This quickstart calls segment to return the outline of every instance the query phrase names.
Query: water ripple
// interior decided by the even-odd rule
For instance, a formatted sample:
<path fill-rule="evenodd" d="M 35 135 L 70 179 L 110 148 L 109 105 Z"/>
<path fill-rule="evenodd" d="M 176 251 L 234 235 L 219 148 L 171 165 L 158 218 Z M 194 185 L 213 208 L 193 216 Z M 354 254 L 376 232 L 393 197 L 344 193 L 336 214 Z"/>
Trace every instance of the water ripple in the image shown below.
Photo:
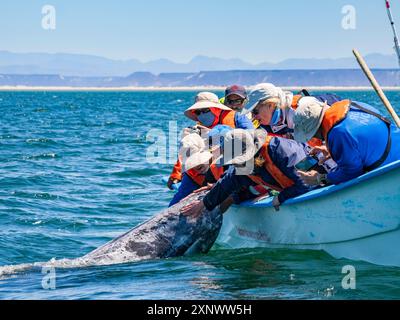
<path fill-rule="evenodd" d="M 161 180 L 170 173 L 172 165 L 155 165 L 146 163 L 146 149 L 150 145 L 146 140 L 147 131 L 155 128 L 167 132 L 169 121 L 177 120 L 179 129 L 192 123 L 182 113 L 193 101 L 196 92 L 0 92 L 1 123 L 0 144 L 0 266 L 79 257 L 139 224 L 167 206 L 173 194 Z M 57 269 L 57 289 L 49 291 L 41 288 L 42 276 L 41 269 L 37 268 L 12 277 L 0 278 L 0 299 L 188 299 L 370 299 L 398 299 L 400 295 L 400 268 L 385 268 L 355 261 L 337 260 L 322 252 L 314 251 L 271 250 L 256 249 L 226 250 L 215 246 L 209 254 L 196 256 L 111 266 L 73 269 Z M 341 290 L 341 267 L 346 264 L 353 264 L 360 275 L 357 290 Z M 338 92 L 355 100 L 367 101 L 384 111 L 374 92 Z M 389 92 L 388 96 L 398 111 L 400 106 L 399 92 Z"/>

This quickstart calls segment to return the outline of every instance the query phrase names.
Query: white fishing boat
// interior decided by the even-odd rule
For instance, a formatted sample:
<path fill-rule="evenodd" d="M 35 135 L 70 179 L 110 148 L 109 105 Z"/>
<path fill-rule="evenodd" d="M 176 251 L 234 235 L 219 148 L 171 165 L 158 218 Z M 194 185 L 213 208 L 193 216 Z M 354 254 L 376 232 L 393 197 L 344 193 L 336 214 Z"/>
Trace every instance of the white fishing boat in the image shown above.
<path fill-rule="evenodd" d="M 216 243 L 222 246 L 232 248 L 253 248 L 257 247 L 323 250 L 335 257 L 366 261 L 375 264 L 400 267 L 400 249 L 396 246 L 400 245 L 400 160 L 392 163 L 345 183 L 318 189 L 288 201 L 277 212 L 272 206 L 270 198 L 255 202 L 247 202 L 237 206 L 233 206 L 224 215 L 224 222 Z"/>

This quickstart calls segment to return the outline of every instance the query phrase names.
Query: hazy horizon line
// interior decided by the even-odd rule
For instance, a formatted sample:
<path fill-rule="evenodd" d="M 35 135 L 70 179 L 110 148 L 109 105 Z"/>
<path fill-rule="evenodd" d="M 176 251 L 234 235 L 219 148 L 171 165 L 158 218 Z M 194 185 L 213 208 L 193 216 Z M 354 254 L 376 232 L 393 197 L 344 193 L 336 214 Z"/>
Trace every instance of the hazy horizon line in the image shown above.
<path fill-rule="evenodd" d="M 126 62 L 134 60 L 144 64 L 162 60 L 167 60 L 170 62 L 177 64 L 188 64 L 196 58 L 201 57 L 205 57 L 210 59 L 231 60 L 240 60 L 242 62 L 256 66 L 264 63 L 277 64 L 284 62 L 288 60 L 337 60 L 344 59 L 353 57 L 350 51 L 348 56 L 334 57 L 311 57 L 313 56 L 305 57 L 294 57 L 286 58 L 277 61 L 267 60 L 259 62 L 251 62 L 242 58 L 238 57 L 227 57 L 209 56 L 205 54 L 199 54 L 195 55 L 186 62 L 178 61 L 171 59 L 173 58 L 161 57 L 154 59 L 145 61 L 138 58 L 133 57 L 129 58 L 120 58 L 112 57 L 95 53 L 90 53 L 70 52 L 64 51 L 56 52 L 34 51 L 14 51 L 6 49 L 0 49 L 0 52 L 4 52 L 14 54 L 37 54 L 60 55 L 64 54 L 68 55 L 72 55 L 87 56 L 101 58 L 118 62 Z M 366 53 L 363 53 L 364 56 L 375 55 L 375 54 L 385 56 L 393 56 L 395 55 L 394 51 L 392 54 L 388 53 L 376 52 L 370 52 Z"/>

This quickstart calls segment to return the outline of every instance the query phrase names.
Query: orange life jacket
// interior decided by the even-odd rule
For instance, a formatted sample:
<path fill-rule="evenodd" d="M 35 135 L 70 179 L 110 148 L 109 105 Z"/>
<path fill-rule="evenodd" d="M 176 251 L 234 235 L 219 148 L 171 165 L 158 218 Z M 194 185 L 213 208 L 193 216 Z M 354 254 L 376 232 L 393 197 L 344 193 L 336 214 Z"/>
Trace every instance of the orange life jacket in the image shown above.
<path fill-rule="evenodd" d="M 232 128 L 234 128 L 236 127 L 235 118 L 236 111 L 229 111 L 227 110 L 220 113 L 218 124 L 222 125 L 226 125 Z"/>
<path fill-rule="evenodd" d="M 200 187 L 204 185 L 205 179 L 205 175 L 200 173 L 196 170 L 195 169 L 191 169 L 187 171 L 186 172 L 186 173 L 194 183 L 195 183 Z"/>
<path fill-rule="evenodd" d="M 179 157 L 176 163 L 173 168 L 172 172 L 170 176 L 170 179 L 175 180 L 181 181 L 182 179 L 182 163 Z"/>
<path fill-rule="evenodd" d="M 328 135 L 332 128 L 339 123 L 345 119 L 350 109 L 351 100 L 343 100 L 333 104 L 326 112 L 323 118 L 323 120 L 321 126 L 322 130 L 322 134 L 325 140 L 325 142 L 328 148 Z"/>
<path fill-rule="evenodd" d="M 307 142 L 308 145 L 312 147 L 321 146 L 323 145 L 323 143 L 321 139 L 315 138 L 313 138 Z"/>
<path fill-rule="evenodd" d="M 218 181 L 224 173 L 224 169 L 225 168 L 221 167 L 216 166 L 218 165 L 212 164 L 210 167 L 212 173 L 216 181 Z"/>
<path fill-rule="evenodd" d="M 294 95 L 293 98 L 292 103 L 291 105 L 292 109 L 296 110 L 298 107 L 298 103 L 300 99 L 304 97 L 304 96 L 300 94 L 298 95 Z"/>
<path fill-rule="evenodd" d="M 283 173 L 273 162 L 268 152 L 268 147 L 273 137 L 268 136 L 265 143 L 261 149 L 260 154 L 265 161 L 264 163 L 264 167 L 267 171 L 274 179 L 279 185 L 274 185 L 264 182 L 261 177 L 253 175 L 249 176 L 251 180 L 259 185 L 267 186 L 272 189 L 280 192 L 287 188 L 288 188 L 294 185 L 294 182 Z"/>
<path fill-rule="evenodd" d="M 187 174 L 191 179 L 194 182 L 200 187 L 204 185 L 205 181 L 205 175 L 200 173 L 196 170 L 195 169 L 191 169 L 185 172 L 187 173 Z M 224 172 L 224 171 L 223 167 L 218 167 L 214 164 L 210 166 L 211 173 L 213 174 L 215 180 L 218 181 Z"/>

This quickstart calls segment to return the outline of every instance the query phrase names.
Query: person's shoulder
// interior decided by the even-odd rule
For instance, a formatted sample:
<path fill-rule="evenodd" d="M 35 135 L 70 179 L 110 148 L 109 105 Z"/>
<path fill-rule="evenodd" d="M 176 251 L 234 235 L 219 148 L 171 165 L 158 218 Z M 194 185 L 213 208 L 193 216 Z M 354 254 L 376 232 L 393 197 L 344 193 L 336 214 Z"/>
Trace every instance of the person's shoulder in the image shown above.
<path fill-rule="evenodd" d="M 344 135 L 349 133 L 349 127 L 346 120 L 348 120 L 349 119 L 344 119 L 344 120 L 337 124 L 329 130 L 328 139 L 331 139 L 332 136 Z"/>
<path fill-rule="evenodd" d="M 284 148 L 285 144 L 284 138 L 276 136 L 273 136 L 270 141 L 268 145 L 268 149 L 271 151 L 273 151 L 277 150 L 281 148 Z"/>
<path fill-rule="evenodd" d="M 241 124 L 243 126 L 244 124 L 244 128 L 247 129 L 254 129 L 254 125 L 252 121 L 245 115 L 244 115 L 237 111 L 232 111 L 235 112 L 235 120 L 237 124 Z"/>
<path fill-rule="evenodd" d="M 328 136 L 328 144 L 329 144 L 331 148 L 335 145 L 348 145 L 352 144 L 350 142 L 356 140 L 353 136 L 356 131 L 352 130 L 353 128 L 354 130 L 354 123 L 346 119 L 340 123 L 332 128 L 329 133 Z"/>
<path fill-rule="evenodd" d="M 245 115 L 244 115 L 239 111 L 231 110 L 233 111 L 229 111 L 229 112 L 233 112 L 234 113 L 236 118 L 241 119 L 245 119 L 250 121 L 250 119 Z"/>

